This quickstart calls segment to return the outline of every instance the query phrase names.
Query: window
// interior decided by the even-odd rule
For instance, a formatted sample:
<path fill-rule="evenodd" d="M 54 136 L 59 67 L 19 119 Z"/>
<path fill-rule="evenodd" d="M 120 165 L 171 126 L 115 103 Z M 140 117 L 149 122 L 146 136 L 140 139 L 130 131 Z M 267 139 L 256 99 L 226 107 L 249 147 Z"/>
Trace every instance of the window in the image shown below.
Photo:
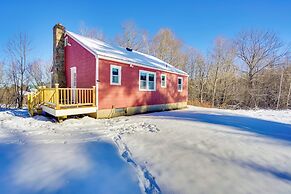
<path fill-rule="evenodd" d="M 181 92 L 183 88 L 183 78 L 179 77 L 178 78 L 178 91 Z"/>
<path fill-rule="evenodd" d="M 151 90 L 155 90 L 155 74 L 149 73 L 148 74 L 148 89 Z"/>
<path fill-rule="evenodd" d="M 152 72 L 144 71 L 139 71 L 139 90 L 142 91 L 155 91 L 156 89 L 156 73 Z"/>
<path fill-rule="evenodd" d="M 68 37 L 65 37 L 64 42 L 64 46 L 67 46 L 68 44 Z"/>
<path fill-rule="evenodd" d="M 110 68 L 110 84 L 113 85 L 121 85 L 121 67 L 119 66 L 111 65 Z"/>
<path fill-rule="evenodd" d="M 68 36 L 67 35 L 64 39 L 64 46 L 66 47 L 67 46 L 71 46 L 71 45 L 68 40 Z"/>
<path fill-rule="evenodd" d="M 166 88 L 166 75 L 165 74 L 161 74 L 161 86 L 162 88 Z"/>
<path fill-rule="evenodd" d="M 140 72 L 140 89 L 145 90 L 147 89 L 147 73 L 143 72 Z"/>

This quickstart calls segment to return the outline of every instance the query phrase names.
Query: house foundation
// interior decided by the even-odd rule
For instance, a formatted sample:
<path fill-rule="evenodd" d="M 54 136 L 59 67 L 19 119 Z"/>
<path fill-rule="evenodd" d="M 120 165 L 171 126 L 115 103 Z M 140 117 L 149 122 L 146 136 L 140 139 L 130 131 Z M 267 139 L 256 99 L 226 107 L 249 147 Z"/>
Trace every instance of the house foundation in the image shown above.
<path fill-rule="evenodd" d="M 143 106 L 129 107 L 123 108 L 109 109 L 97 110 L 97 114 L 92 116 L 100 119 L 105 118 L 111 118 L 121 116 L 129 116 L 131 115 L 144 113 L 155 112 L 171 110 L 178 109 L 186 108 L 187 106 L 187 102 L 178 102 L 176 103 L 163 104 L 155 105 L 149 105 Z"/>

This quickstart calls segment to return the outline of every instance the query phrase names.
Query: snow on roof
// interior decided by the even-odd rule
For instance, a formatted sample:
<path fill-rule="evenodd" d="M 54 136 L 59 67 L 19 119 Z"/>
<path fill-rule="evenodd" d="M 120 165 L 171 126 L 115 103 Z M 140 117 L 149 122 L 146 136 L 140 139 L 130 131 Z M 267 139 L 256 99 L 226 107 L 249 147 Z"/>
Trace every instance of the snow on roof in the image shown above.
<path fill-rule="evenodd" d="M 153 56 L 149 55 L 137 51 L 131 50 L 133 51 L 129 51 L 125 48 L 118 46 L 114 46 L 99 40 L 86 37 L 77 34 L 69 31 L 66 31 L 66 33 L 84 46 L 92 52 L 100 56 L 102 56 L 120 60 L 132 63 L 136 63 L 150 68 L 154 68 L 165 71 L 186 75 L 188 75 L 187 73 L 161 60 Z"/>

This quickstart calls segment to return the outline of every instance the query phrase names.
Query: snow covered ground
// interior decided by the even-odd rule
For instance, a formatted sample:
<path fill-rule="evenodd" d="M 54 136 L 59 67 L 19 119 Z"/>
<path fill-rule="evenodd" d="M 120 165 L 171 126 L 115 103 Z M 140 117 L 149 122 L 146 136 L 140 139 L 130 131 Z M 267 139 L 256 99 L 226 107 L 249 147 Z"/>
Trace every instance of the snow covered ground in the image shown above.
<path fill-rule="evenodd" d="M 187 109 L 165 112 L 161 112 L 102 120 L 97 120 L 87 117 L 80 119 L 68 119 L 61 123 L 55 123 L 51 119 L 40 116 L 29 118 L 26 111 L 12 110 L 0 110 L 0 193 L 146 193 L 291 193 L 291 111 L 253 110 L 226 110 L 199 108 L 191 106 Z"/>

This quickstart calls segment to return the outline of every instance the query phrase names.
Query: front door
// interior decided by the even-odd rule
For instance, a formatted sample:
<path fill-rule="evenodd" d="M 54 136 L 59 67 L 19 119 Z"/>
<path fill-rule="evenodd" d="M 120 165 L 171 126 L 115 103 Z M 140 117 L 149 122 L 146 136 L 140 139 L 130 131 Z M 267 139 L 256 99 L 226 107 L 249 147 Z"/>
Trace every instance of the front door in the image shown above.
<path fill-rule="evenodd" d="M 77 103 L 75 102 L 76 100 L 76 96 L 77 80 L 76 67 L 72 67 L 71 70 L 71 82 L 72 94 L 71 99 L 73 103 Z"/>

